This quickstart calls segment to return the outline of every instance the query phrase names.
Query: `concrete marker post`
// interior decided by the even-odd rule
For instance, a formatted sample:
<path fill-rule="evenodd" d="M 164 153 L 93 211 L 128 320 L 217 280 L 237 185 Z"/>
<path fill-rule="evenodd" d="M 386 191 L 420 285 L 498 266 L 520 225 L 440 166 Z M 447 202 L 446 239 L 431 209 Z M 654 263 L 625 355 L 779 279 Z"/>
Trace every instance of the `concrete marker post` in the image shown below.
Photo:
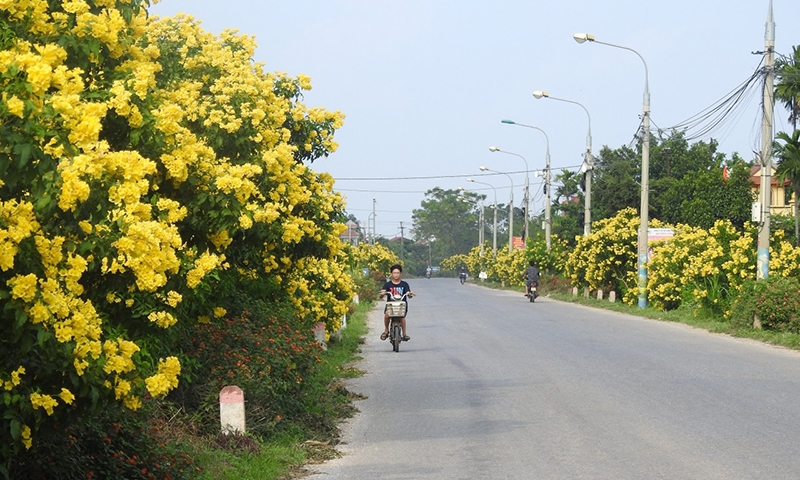
<path fill-rule="evenodd" d="M 245 417 L 244 394 L 242 389 L 237 386 L 225 386 L 220 393 L 220 414 L 221 430 L 223 434 L 241 433 L 245 433 Z"/>

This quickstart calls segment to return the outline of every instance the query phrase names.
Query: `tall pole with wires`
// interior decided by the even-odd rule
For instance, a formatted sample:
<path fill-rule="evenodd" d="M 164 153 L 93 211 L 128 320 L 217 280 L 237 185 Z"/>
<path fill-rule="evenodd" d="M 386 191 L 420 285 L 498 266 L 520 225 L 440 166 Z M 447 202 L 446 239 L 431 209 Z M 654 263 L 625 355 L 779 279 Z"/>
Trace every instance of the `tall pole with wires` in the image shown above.
<path fill-rule="evenodd" d="M 760 157 L 761 170 L 760 183 L 760 216 L 757 252 L 757 279 L 762 280 L 767 278 L 769 274 L 770 221 L 772 166 L 773 121 L 774 109 L 773 85 L 774 81 L 774 61 L 775 27 L 772 4 L 772 0 L 770 0 L 765 32 L 765 52 L 763 113 L 762 122 L 762 145 Z"/>
<path fill-rule="evenodd" d="M 597 41 L 593 35 L 584 33 L 577 33 L 572 36 L 580 44 L 587 42 L 600 44 L 629 51 L 637 55 L 643 63 L 645 74 L 645 79 L 643 99 L 642 128 L 641 200 L 640 207 L 640 225 L 638 235 L 638 306 L 645 309 L 647 305 L 647 287 L 648 279 L 647 268 L 648 252 L 649 188 L 649 158 L 650 136 L 650 107 L 649 76 L 647 64 L 641 54 L 631 48 L 605 42 Z"/>

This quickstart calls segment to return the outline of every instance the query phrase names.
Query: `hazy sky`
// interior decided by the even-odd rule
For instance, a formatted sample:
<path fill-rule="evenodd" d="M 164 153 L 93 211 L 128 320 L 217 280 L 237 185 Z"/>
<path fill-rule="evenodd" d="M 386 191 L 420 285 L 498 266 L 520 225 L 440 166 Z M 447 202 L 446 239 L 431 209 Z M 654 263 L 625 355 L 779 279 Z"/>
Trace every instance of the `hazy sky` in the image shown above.
<path fill-rule="evenodd" d="M 582 103 L 590 113 L 594 154 L 606 145 L 614 149 L 630 143 L 640 123 L 645 76 L 642 62 L 634 53 L 598 44 L 577 44 L 572 37 L 575 32 L 589 32 L 599 40 L 635 49 L 648 63 L 653 128 L 666 129 L 695 115 L 727 95 L 753 74 L 762 58 L 765 25 L 769 0 L 673 0 L 667 3 L 624 0 L 483 1 L 465 0 L 162 0 L 149 11 L 162 17 L 184 12 L 202 20 L 202 26 L 216 34 L 229 27 L 255 36 L 259 46 L 255 58 L 270 70 L 311 76 L 314 89 L 305 95 L 305 104 L 345 112 L 345 126 L 337 132 L 338 152 L 315 162 L 312 168 L 333 174 L 337 189 L 347 197 L 347 211 L 357 216 L 365 228 L 376 199 L 377 233 L 390 237 L 411 226 L 411 214 L 431 187 L 480 189 L 493 202 L 492 189 L 464 181 L 467 175 L 496 186 L 499 203 L 508 202 L 510 179 L 502 175 L 480 177 L 479 166 L 513 173 L 515 204 L 521 205 L 524 164 L 520 158 L 487 150 L 492 144 L 525 157 L 531 170 L 544 168 L 545 136 L 534 130 L 499 123 L 503 118 L 540 127 L 549 135 L 552 169 L 580 168 L 588 127 L 587 114 L 577 105 L 532 97 L 533 90 L 546 90 L 553 96 Z M 749 161 L 760 147 L 760 94 L 756 93 L 713 135 L 726 155 L 736 151 Z M 800 44 L 800 0 L 774 0 L 777 53 L 789 55 L 792 45 Z M 541 180 L 530 174 L 535 212 L 543 210 Z M 776 131 L 789 129 L 785 108 L 776 105 Z M 390 181 L 364 180 L 395 177 L 437 177 Z"/>

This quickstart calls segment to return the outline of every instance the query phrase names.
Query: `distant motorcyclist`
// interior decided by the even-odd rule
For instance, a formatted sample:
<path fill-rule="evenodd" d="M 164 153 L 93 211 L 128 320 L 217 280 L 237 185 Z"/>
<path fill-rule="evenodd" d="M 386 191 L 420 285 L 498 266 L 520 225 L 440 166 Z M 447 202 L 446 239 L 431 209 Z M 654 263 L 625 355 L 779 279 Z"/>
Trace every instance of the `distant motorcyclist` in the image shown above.
<path fill-rule="evenodd" d="M 465 266 L 462 266 L 460 269 L 459 277 L 462 284 L 464 284 L 466 280 L 467 276 L 467 271 Z"/>
<path fill-rule="evenodd" d="M 535 263 L 532 259 L 529 263 L 529 267 L 525 271 L 523 277 L 525 281 L 525 296 L 530 296 L 530 289 L 532 285 L 538 288 L 540 273 L 539 269 L 536 267 Z"/>

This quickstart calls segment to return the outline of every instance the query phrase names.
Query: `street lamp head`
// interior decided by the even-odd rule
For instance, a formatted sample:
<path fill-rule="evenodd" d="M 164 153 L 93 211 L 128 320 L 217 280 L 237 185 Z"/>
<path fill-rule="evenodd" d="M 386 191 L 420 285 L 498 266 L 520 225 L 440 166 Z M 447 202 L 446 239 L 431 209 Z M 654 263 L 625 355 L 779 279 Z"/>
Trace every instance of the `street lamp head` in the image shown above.
<path fill-rule="evenodd" d="M 595 40 L 594 36 L 590 34 L 582 33 L 577 33 L 573 35 L 574 40 L 578 43 L 581 44 L 587 41 L 594 42 Z"/>
<path fill-rule="evenodd" d="M 475 182 L 475 180 L 471 178 L 467 178 L 466 181 L 469 182 Z"/>
<path fill-rule="evenodd" d="M 512 120 L 505 119 L 500 121 L 502 122 L 500 123 L 509 124 L 515 124 L 517 123 Z"/>
<path fill-rule="evenodd" d="M 482 171 L 489 171 L 490 169 L 488 167 L 484 166 L 480 166 L 479 169 Z"/>
<path fill-rule="evenodd" d="M 500 151 L 500 148 L 495 146 L 490 146 L 489 149 L 492 152 L 496 152 Z"/>
<path fill-rule="evenodd" d="M 545 98 L 549 97 L 549 96 L 548 92 L 542 91 L 534 91 L 533 94 L 534 98 L 538 99 Z"/>

